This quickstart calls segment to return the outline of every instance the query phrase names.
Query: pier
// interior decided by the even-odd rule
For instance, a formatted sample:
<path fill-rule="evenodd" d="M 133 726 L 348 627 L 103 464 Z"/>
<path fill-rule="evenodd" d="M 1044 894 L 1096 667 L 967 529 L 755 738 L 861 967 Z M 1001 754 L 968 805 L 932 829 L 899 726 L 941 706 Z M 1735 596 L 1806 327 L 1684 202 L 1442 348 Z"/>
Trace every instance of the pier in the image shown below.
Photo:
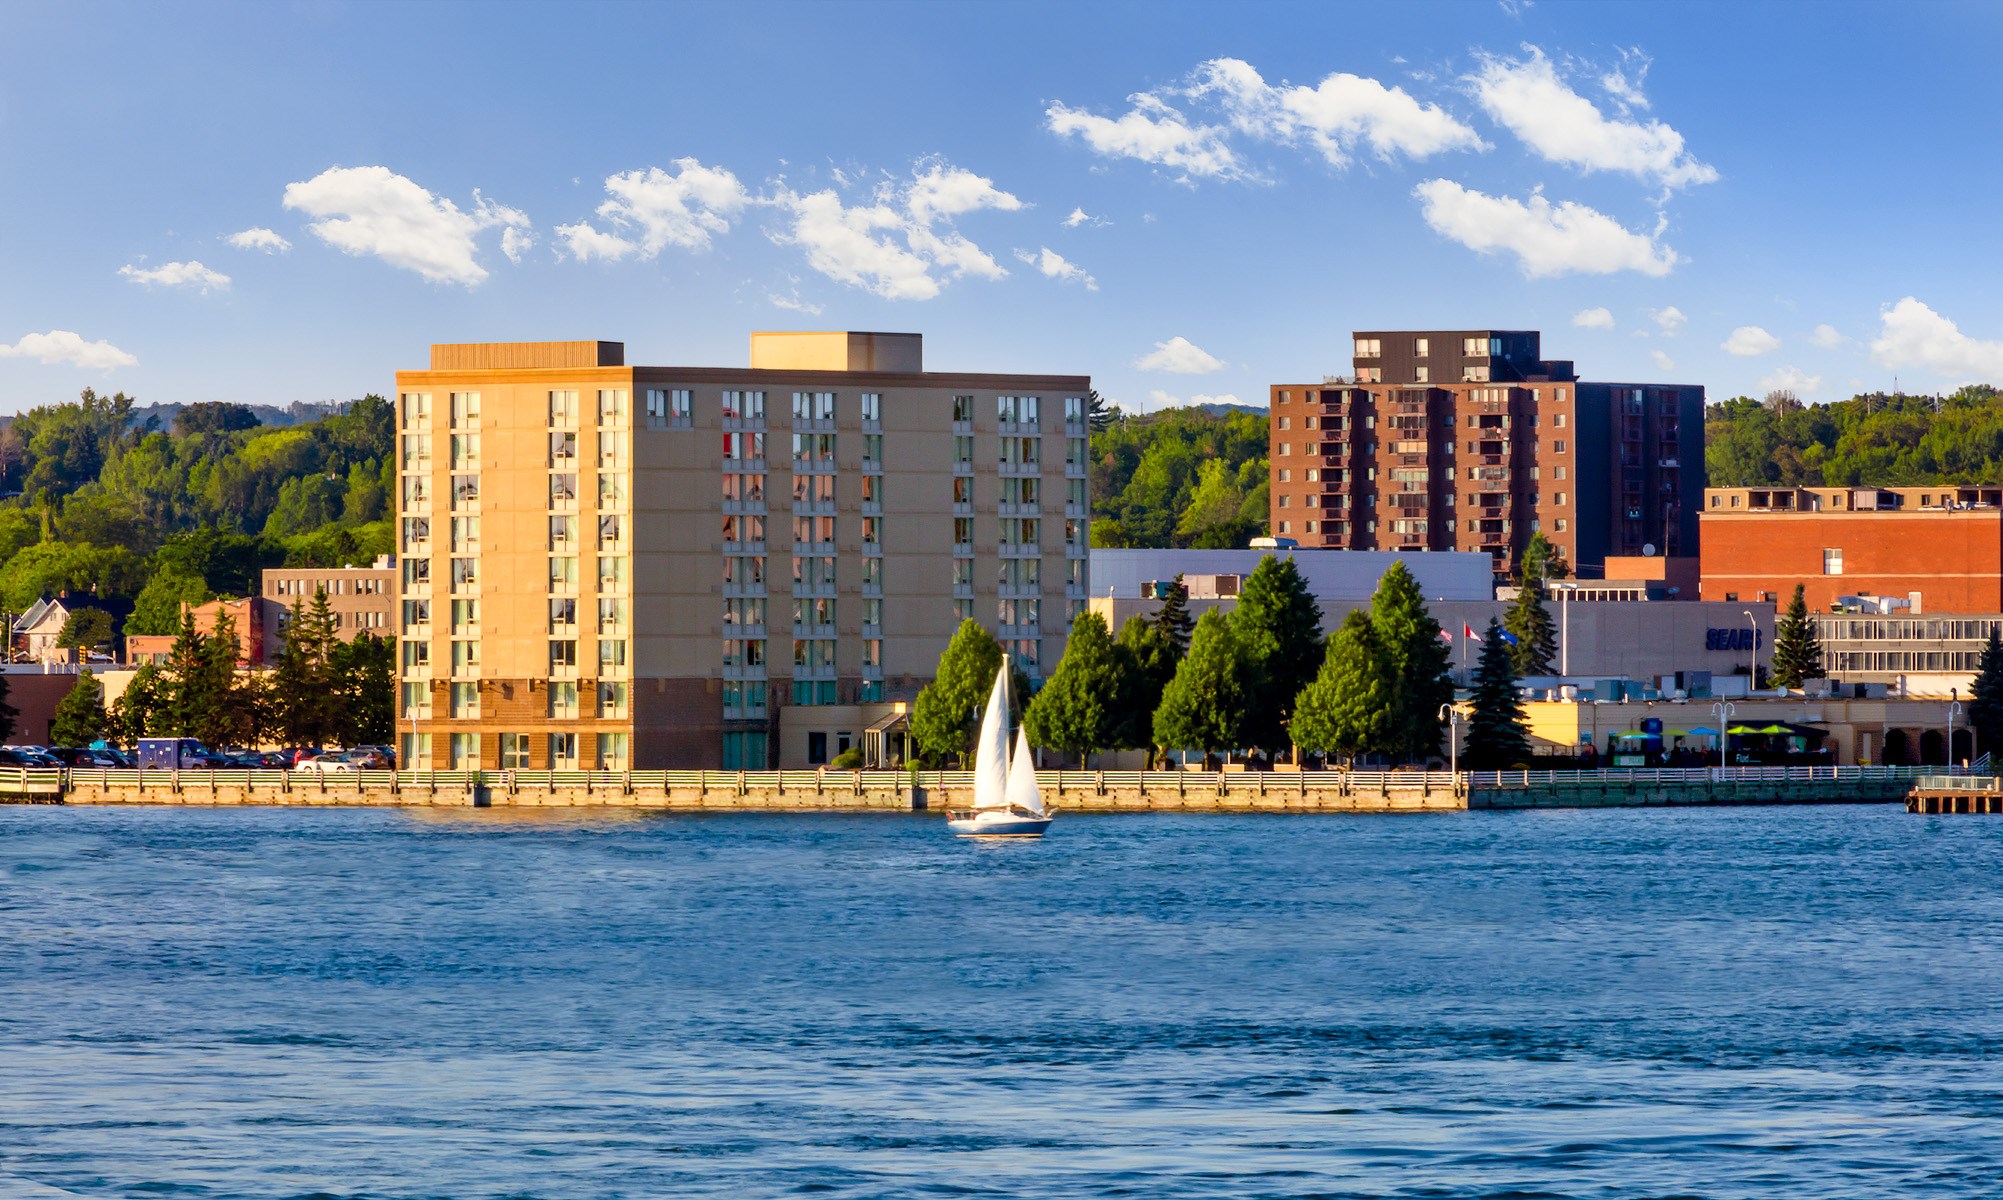
<path fill-rule="evenodd" d="M 1916 780 L 1906 797 L 1906 810 L 1910 813 L 1933 815 L 1960 814 L 2003 814 L 2003 778 L 1989 775 L 1927 775 Z"/>
<path fill-rule="evenodd" d="M 314 772 L 55 770 L 0 770 L 0 801 L 94 805 L 443 807 L 450 808 L 622 808 L 670 812 L 859 811 L 941 813 L 972 798 L 972 773 L 840 771 L 768 772 Z M 1573 772 L 1278 771 L 1045 772 L 1038 775 L 1048 802 L 1066 812 L 1404 812 L 1571 808 L 1884 803 L 1906 800 L 1923 780 L 1963 786 L 1995 779 L 1939 775 L 1939 768 L 1851 767 L 1838 766 L 1604 770 Z"/>

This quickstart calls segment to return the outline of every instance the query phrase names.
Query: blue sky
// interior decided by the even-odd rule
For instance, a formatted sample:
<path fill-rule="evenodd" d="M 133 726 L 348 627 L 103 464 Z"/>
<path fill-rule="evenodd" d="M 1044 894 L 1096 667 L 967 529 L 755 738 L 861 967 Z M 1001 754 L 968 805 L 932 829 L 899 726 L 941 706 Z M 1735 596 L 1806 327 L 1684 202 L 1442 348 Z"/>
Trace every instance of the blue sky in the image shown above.
<path fill-rule="evenodd" d="M 1078 372 L 1130 407 L 1227 396 L 1263 404 L 1266 385 L 1346 370 L 1352 328 L 1541 327 L 1547 355 L 1575 359 L 1587 378 L 1700 382 L 1717 398 L 1787 385 L 1812 401 L 1898 384 L 1914 392 L 2003 378 L 2003 291 L 1992 283 L 2003 227 L 1994 214 L 2003 105 L 1992 81 L 2003 7 L 1971 4 L 1143 4 L 261 5 L 96 6 L 13 0 L 0 20 L 0 412 L 116 387 L 147 401 L 296 402 L 389 390 L 394 369 L 424 365 L 430 341 L 601 338 L 626 341 L 630 363 L 740 365 L 754 328 L 855 328 L 923 331 L 933 369 Z"/>

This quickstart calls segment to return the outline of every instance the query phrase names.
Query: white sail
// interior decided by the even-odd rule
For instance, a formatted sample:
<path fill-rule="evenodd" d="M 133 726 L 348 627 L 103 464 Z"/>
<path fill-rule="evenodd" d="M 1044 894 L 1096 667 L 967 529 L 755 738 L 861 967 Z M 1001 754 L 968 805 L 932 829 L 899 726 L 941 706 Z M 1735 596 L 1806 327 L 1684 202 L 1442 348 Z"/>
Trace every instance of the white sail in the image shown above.
<path fill-rule="evenodd" d="M 976 748 L 974 768 L 974 805 L 975 810 L 1005 808 L 1008 803 L 1009 769 L 1008 740 L 1009 710 L 1008 679 L 1009 667 L 1005 657 L 982 716 Z"/>
<path fill-rule="evenodd" d="M 1007 803 L 1039 816 L 1045 812 L 1035 774 L 1034 756 L 1027 738 L 1026 730 L 1019 730 L 1007 783 Z"/>

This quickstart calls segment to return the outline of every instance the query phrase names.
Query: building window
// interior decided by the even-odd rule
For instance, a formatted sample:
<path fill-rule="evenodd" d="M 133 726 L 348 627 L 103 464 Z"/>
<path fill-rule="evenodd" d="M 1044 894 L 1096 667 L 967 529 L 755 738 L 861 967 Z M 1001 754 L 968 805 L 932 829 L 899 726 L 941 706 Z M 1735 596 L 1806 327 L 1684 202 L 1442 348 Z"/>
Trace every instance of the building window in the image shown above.
<path fill-rule="evenodd" d="M 514 733 L 500 733 L 500 758 L 499 765 L 501 770 L 527 770 L 530 763 L 530 738 L 528 734 Z"/>
<path fill-rule="evenodd" d="M 549 632 L 553 634 L 564 633 L 574 633 L 576 626 L 577 600 L 573 598 L 552 598 L 548 601 L 549 623 Z"/>
<path fill-rule="evenodd" d="M 465 599 L 451 601 L 451 628 L 453 633 L 476 633 L 479 620 L 478 600 Z"/>
<path fill-rule="evenodd" d="M 480 735 L 476 733 L 452 733 L 449 738 L 449 756 L 448 769 L 464 771 L 478 770 L 480 766 Z"/>
<path fill-rule="evenodd" d="M 551 770 L 576 770 L 578 766 L 578 735 L 574 733 L 553 733 L 548 735 L 549 765 Z"/>
<path fill-rule="evenodd" d="M 452 662 L 452 674 L 456 677 L 469 677 L 478 675 L 480 663 L 480 641 L 470 640 L 455 640 L 451 642 Z"/>
<path fill-rule="evenodd" d="M 1355 357 L 1362 358 L 1373 358 L 1381 356 L 1381 343 L 1379 338 L 1355 338 Z"/>
<path fill-rule="evenodd" d="M 628 767 L 628 736 L 623 733 L 601 733 L 596 736 L 596 758 L 595 769 L 603 771 L 625 771 Z"/>
<path fill-rule="evenodd" d="M 560 639 L 549 641 L 549 662 L 551 675 L 574 675 L 577 665 L 577 641 L 573 639 Z"/>
<path fill-rule="evenodd" d="M 600 389 L 598 393 L 599 411 L 598 418 L 600 424 L 617 426 L 626 424 L 628 415 L 628 392 L 623 389 Z"/>
<path fill-rule="evenodd" d="M 455 683 L 450 687 L 450 717 L 461 719 L 477 718 L 480 714 L 479 687 L 476 683 Z"/>
<path fill-rule="evenodd" d="M 402 395 L 402 428 L 409 430 L 423 429 L 429 427 L 431 411 L 431 395 L 427 393 L 407 393 Z"/>
<path fill-rule="evenodd" d="M 1423 383 L 1429 382 L 1429 368 L 1425 365 L 1419 365 L 1414 368 L 1414 382 Z"/>
<path fill-rule="evenodd" d="M 862 393 L 860 397 L 861 419 L 865 422 L 879 422 L 881 418 L 881 395 L 876 393 Z"/>
<path fill-rule="evenodd" d="M 1841 548 L 1824 548 L 1822 554 L 1824 575 L 1843 575 L 1843 556 Z"/>
<path fill-rule="evenodd" d="M 972 423 L 975 397 L 971 395 L 956 395 L 953 399 L 953 421 L 957 423 Z"/>
<path fill-rule="evenodd" d="M 575 425 L 577 420 L 578 394 L 574 389 L 566 391 L 552 391 L 548 393 L 549 425 L 558 427 Z"/>
<path fill-rule="evenodd" d="M 598 686 L 598 711 L 601 718 L 623 718 L 627 715 L 628 699 L 628 686 L 625 682 L 602 681 Z"/>
<path fill-rule="evenodd" d="M 575 719 L 578 715 L 578 685 L 573 681 L 553 681 L 548 685 L 549 705 L 549 716 L 553 719 Z"/>

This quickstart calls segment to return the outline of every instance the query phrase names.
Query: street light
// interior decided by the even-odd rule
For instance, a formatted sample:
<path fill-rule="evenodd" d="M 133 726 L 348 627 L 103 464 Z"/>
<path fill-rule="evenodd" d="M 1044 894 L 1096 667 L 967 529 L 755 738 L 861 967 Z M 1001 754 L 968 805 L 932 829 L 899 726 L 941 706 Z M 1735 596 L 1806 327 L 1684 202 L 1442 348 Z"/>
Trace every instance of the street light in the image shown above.
<path fill-rule="evenodd" d="M 1720 701 L 1711 707 L 1711 712 L 1718 718 L 1720 763 L 1721 769 L 1727 766 L 1726 756 L 1727 734 L 1731 716 L 1736 713 L 1736 706 L 1729 702 Z"/>
<path fill-rule="evenodd" d="M 1458 707 L 1451 703 L 1447 703 L 1440 706 L 1437 716 L 1439 720 L 1447 721 L 1449 728 L 1450 773 L 1458 775 L 1457 760 L 1457 739 L 1456 735 L 1459 713 Z"/>
<path fill-rule="evenodd" d="M 1758 690 L 1757 668 L 1758 634 L 1758 627 L 1755 618 L 1750 610 L 1742 610 L 1748 621 L 1751 634 L 1749 648 L 1751 661 L 1750 666 L 1749 692 Z"/>
<path fill-rule="evenodd" d="M 1963 709 L 1958 700 L 1952 700 L 1948 708 L 1948 736 L 1946 748 L 1946 759 L 1951 772 L 1956 763 L 1953 740 L 1956 722 Z"/>

